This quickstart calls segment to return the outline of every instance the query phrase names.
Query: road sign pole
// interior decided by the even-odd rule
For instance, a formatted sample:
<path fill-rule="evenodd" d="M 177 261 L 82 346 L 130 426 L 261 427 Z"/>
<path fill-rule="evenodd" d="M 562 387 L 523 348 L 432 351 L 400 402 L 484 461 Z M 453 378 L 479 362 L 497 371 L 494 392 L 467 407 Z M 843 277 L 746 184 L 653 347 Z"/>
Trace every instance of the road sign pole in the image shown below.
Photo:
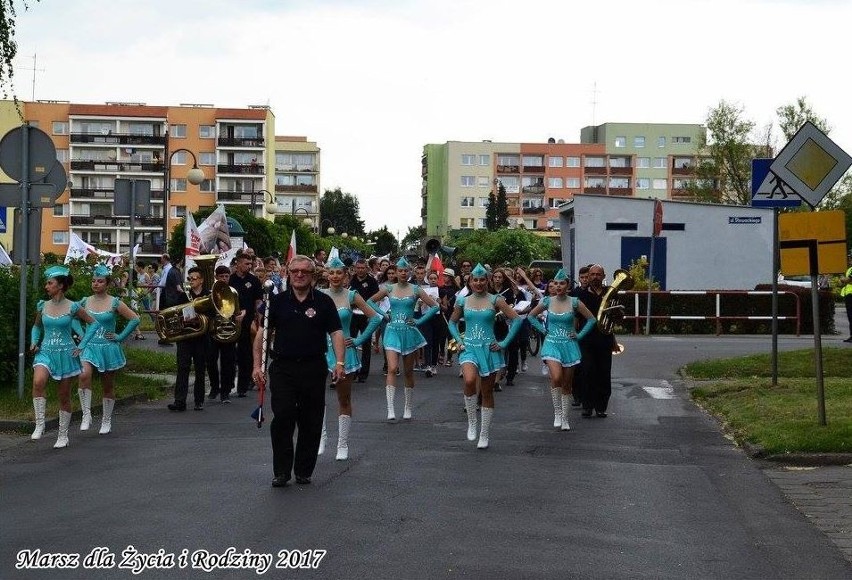
<path fill-rule="evenodd" d="M 21 210 L 23 214 L 20 226 L 22 230 L 20 238 L 22 248 L 14 248 L 20 257 L 21 268 L 20 272 L 19 301 L 19 333 L 18 340 L 19 344 L 18 369 L 18 395 L 20 400 L 24 398 L 24 382 L 26 362 L 25 358 L 27 347 L 25 339 L 27 292 L 27 258 L 29 251 L 27 246 L 30 179 L 29 156 L 29 125 L 25 124 L 22 127 L 22 144 L 21 157 L 22 161 L 21 198 Z"/>
<path fill-rule="evenodd" d="M 773 209 L 773 235 L 772 274 L 771 291 L 771 333 L 772 337 L 771 344 L 771 357 L 772 387 L 778 387 L 778 274 L 780 271 L 780 250 L 779 227 L 779 210 L 777 207 Z"/>

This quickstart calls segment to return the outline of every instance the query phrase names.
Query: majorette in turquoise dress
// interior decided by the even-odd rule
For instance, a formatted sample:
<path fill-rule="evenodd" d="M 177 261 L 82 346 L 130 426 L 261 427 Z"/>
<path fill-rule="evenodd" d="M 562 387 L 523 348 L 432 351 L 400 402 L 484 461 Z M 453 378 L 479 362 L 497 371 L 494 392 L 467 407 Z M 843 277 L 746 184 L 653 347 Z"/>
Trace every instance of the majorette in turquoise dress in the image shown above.
<path fill-rule="evenodd" d="M 347 296 L 347 306 L 338 306 L 337 310 L 341 323 L 344 340 L 351 338 L 351 323 L 353 314 L 351 306 L 356 291 L 349 290 Z M 352 373 L 361 368 L 360 356 L 356 347 L 352 346 L 345 349 L 344 367 L 346 375 Z M 327 337 L 328 347 L 326 352 L 327 364 L 330 371 L 334 371 L 336 367 L 336 357 L 332 345 L 330 337 Z M 330 296 L 332 292 L 328 289 L 321 290 Z"/>
<path fill-rule="evenodd" d="M 490 344 L 497 342 L 494 332 L 494 325 L 496 313 L 494 306 L 498 296 L 489 294 L 488 299 L 490 306 L 485 309 L 473 309 L 466 306 L 466 302 L 469 297 L 457 297 L 455 307 L 462 309 L 465 322 L 464 343 L 465 349 L 459 354 L 459 364 L 471 363 L 477 366 L 479 376 L 485 377 L 497 371 L 506 366 L 502 350 L 490 351 Z"/>
<path fill-rule="evenodd" d="M 88 362 L 101 372 L 113 371 L 126 366 L 126 358 L 120 343 L 114 340 L 105 338 L 106 333 L 116 334 L 117 310 L 120 304 L 120 299 L 113 296 L 109 309 L 101 312 L 93 311 L 86 307 L 87 297 L 79 303 L 100 325 L 82 353 L 80 357 L 81 362 Z"/>
<path fill-rule="evenodd" d="M 396 297 L 392 294 L 394 286 L 390 284 L 385 286 L 390 302 L 390 320 L 385 328 L 383 342 L 385 349 L 397 352 L 403 355 L 409 354 L 426 345 L 426 340 L 416 327 L 407 323 L 408 319 L 413 319 L 419 292 L 419 287 L 413 284 L 409 285 L 412 291 L 412 295 L 403 297 Z"/>
<path fill-rule="evenodd" d="M 575 317 L 574 312 L 578 305 L 579 299 L 575 297 L 570 297 L 571 303 L 571 309 L 560 313 L 556 313 L 549 309 L 553 297 L 547 296 L 543 298 L 544 307 L 548 309 L 547 322 L 547 331 L 541 349 L 540 356 L 542 360 L 552 360 L 560 363 L 563 368 L 578 365 L 582 356 L 576 338 L 572 337 L 572 333 L 576 334 L 574 321 Z"/>
<path fill-rule="evenodd" d="M 34 356 L 33 367 L 42 366 L 46 368 L 53 379 L 58 380 L 79 375 L 82 369 L 79 359 L 72 356 L 72 351 L 77 348 L 72 336 L 72 322 L 81 305 L 72 301 L 69 313 L 54 317 L 44 313 L 45 300 L 37 302 L 37 309 L 41 316 L 41 320 L 44 333 L 38 352 Z"/>

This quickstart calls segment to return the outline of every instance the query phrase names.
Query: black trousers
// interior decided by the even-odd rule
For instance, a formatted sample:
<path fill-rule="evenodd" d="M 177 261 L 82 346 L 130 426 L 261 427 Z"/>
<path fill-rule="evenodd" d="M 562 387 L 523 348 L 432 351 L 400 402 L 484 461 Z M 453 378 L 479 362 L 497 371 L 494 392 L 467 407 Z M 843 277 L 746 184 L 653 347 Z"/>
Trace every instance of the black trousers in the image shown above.
<path fill-rule="evenodd" d="M 207 358 L 207 370 L 211 387 L 210 392 L 212 398 L 220 394 L 222 400 L 226 399 L 234 385 L 236 370 L 235 362 L 236 352 L 236 348 L 234 344 L 222 343 L 214 340 L 210 340 Z"/>
<path fill-rule="evenodd" d="M 252 385 L 253 353 L 251 335 L 251 319 L 247 314 L 243 321 L 240 336 L 236 344 L 237 378 L 237 390 L 238 394 L 245 394 Z"/>
<path fill-rule="evenodd" d="M 269 380 L 273 418 L 270 426 L 273 454 L 273 464 L 274 476 L 290 477 L 291 472 L 298 477 L 311 477 L 316 464 L 325 407 L 325 381 L 328 371 L 326 360 L 323 355 L 308 358 L 273 361 L 269 373 Z M 298 435 L 294 454 L 293 435 L 298 426 Z"/>
<path fill-rule="evenodd" d="M 582 363 L 579 370 L 581 387 L 580 400 L 585 411 L 606 412 L 611 393 L 612 341 L 613 337 L 601 335 L 594 333 L 589 339 L 581 342 L 581 349 Z"/>
<path fill-rule="evenodd" d="M 525 319 L 512 341 L 509 344 L 507 350 L 507 379 L 512 381 L 516 377 L 518 370 L 520 357 L 521 361 L 525 361 L 527 354 L 527 347 L 529 343 L 529 324 Z"/>
<path fill-rule="evenodd" d="M 356 376 L 366 378 L 369 374 L 371 361 L 372 347 L 371 340 L 363 344 L 361 348 L 361 367 Z M 352 338 L 355 338 L 364 332 L 369 323 L 368 317 L 363 314 L 353 314 L 350 330 Z"/>
<path fill-rule="evenodd" d="M 207 335 L 199 337 L 176 342 L 177 372 L 174 396 L 176 403 L 185 405 L 188 393 L 188 388 L 190 369 L 194 367 L 195 377 L 193 389 L 194 401 L 197 406 L 203 404 L 205 395 L 205 375 L 207 351 L 209 340 Z"/>
<path fill-rule="evenodd" d="M 849 336 L 852 337 L 852 294 L 849 294 L 844 297 L 844 302 L 847 314 L 847 316 L 850 328 L 849 332 Z"/>

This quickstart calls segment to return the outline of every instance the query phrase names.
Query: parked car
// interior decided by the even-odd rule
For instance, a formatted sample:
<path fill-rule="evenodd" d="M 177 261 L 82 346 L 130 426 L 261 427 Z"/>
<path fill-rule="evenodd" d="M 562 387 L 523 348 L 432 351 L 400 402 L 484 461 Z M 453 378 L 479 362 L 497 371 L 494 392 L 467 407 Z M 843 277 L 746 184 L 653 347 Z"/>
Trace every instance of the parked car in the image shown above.
<path fill-rule="evenodd" d="M 811 288 L 811 276 L 784 276 L 783 274 L 779 274 L 778 279 L 778 284 L 781 285 L 793 286 L 805 288 Z"/>

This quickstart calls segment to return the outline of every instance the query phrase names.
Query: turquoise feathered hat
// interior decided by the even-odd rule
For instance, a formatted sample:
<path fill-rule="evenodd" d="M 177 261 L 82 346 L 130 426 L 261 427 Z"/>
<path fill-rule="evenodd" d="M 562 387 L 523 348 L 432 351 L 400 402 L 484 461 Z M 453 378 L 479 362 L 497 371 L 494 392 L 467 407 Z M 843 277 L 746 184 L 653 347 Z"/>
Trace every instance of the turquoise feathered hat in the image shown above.
<path fill-rule="evenodd" d="M 406 269 L 410 270 L 411 268 L 410 264 L 406 259 L 405 257 L 401 257 L 397 262 L 396 264 L 397 268 Z"/>
<path fill-rule="evenodd" d="M 340 258 L 336 256 L 327 261 L 325 265 L 327 269 L 345 269 L 346 267 L 344 263 L 339 259 Z"/>
<path fill-rule="evenodd" d="M 568 277 L 565 272 L 564 269 L 559 269 L 558 271 L 553 278 L 554 281 L 564 281 L 568 280 Z"/>
<path fill-rule="evenodd" d="M 471 272 L 472 277 L 487 277 L 488 271 L 483 267 L 481 263 L 477 263 L 475 267 Z"/>
<path fill-rule="evenodd" d="M 107 278 L 111 276 L 111 271 L 109 267 L 102 263 L 98 263 L 94 268 L 92 273 L 94 278 Z"/>
<path fill-rule="evenodd" d="M 55 278 L 61 276 L 69 276 L 70 272 L 69 268 L 64 266 L 58 265 L 53 265 L 45 270 L 44 275 L 45 279 Z"/>

